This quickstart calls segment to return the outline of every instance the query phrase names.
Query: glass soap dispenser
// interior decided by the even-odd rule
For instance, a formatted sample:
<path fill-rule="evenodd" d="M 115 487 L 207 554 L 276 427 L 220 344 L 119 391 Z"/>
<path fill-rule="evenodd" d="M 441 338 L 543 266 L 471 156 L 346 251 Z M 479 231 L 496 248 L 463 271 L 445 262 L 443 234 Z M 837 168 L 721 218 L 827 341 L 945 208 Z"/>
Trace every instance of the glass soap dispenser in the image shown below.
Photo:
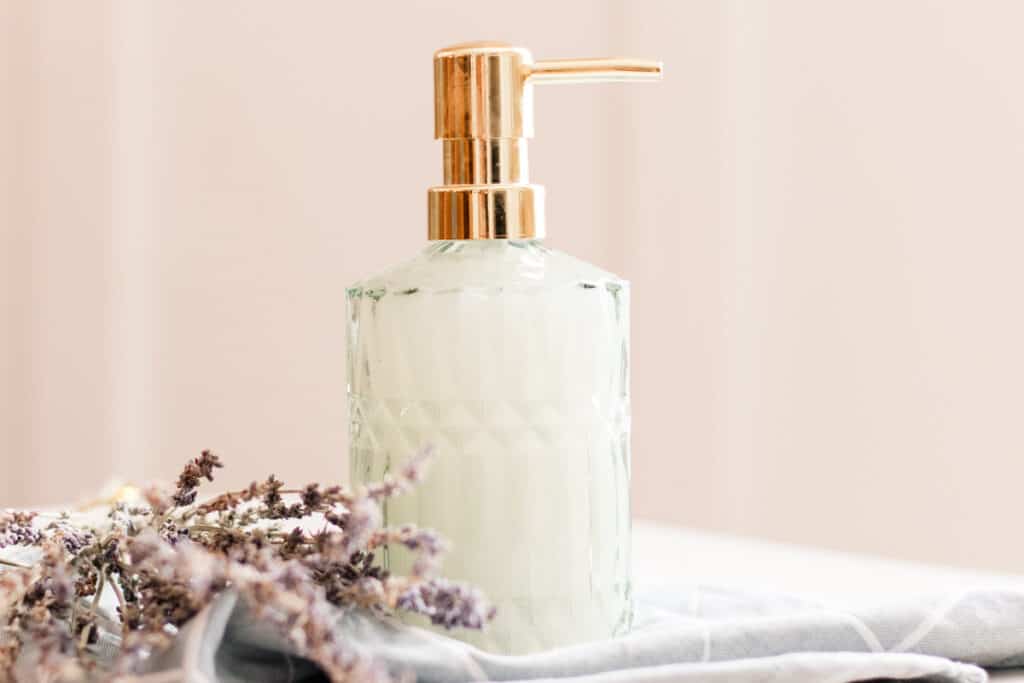
<path fill-rule="evenodd" d="M 484 631 L 451 633 L 496 654 L 522 654 L 628 632 L 632 614 L 630 575 L 630 510 L 629 285 L 625 280 L 546 246 L 542 187 L 528 182 L 527 139 L 533 135 L 532 96 L 535 84 L 659 79 L 660 63 L 630 59 L 534 61 L 528 50 L 499 43 L 471 43 L 443 49 L 434 54 L 435 137 L 443 142 L 444 184 L 428 190 L 429 244 L 416 258 L 349 288 L 348 355 L 351 469 L 356 484 L 378 480 L 422 447 L 437 450 L 425 481 L 413 492 L 388 501 L 384 511 L 387 524 L 411 523 L 435 529 L 453 543 L 444 561 L 444 575 L 483 588 L 498 613 Z M 391 571 L 408 574 L 412 561 L 403 549 L 390 547 L 383 561 Z"/>

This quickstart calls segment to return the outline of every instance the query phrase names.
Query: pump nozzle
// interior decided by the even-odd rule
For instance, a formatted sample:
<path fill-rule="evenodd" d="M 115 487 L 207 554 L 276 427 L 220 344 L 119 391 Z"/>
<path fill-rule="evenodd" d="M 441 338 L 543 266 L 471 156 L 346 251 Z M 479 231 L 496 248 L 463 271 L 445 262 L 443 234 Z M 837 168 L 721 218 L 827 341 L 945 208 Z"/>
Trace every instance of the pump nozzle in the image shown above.
<path fill-rule="evenodd" d="M 661 62 L 623 58 L 555 60 L 535 62 L 527 49 L 499 43 L 470 43 L 442 49 L 434 54 L 435 115 L 435 138 L 444 141 L 444 185 L 429 189 L 429 238 L 433 240 L 458 239 L 528 239 L 544 237 L 543 187 L 529 183 L 526 139 L 533 136 L 532 86 L 536 84 L 659 80 L 663 72 Z"/>
<path fill-rule="evenodd" d="M 629 58 L 599 58 L 593 59 L 548 60 L 539 61 L 525 67 L 525 76 L 529 83 L 537 84 L 552 83 L 626 82 L 633 81 L 656 81 L 662 78 L 663 66 L 661 62 Z"/>

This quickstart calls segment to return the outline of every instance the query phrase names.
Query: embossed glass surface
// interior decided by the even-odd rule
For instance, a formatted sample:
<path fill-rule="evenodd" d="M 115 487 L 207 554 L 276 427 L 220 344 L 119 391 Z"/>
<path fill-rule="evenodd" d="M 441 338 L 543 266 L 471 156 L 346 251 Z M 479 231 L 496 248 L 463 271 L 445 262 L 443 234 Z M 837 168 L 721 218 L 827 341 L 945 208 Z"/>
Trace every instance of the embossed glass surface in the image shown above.
<path fill-rule="evenodd" d="M 389 502 L 384 512 L 389 524 L 409 522 L 438 530 L 454 543 L 443 568 L 447 576 L 481 586 L 498 608 L 497 617 L 484 633 L 453 633 L 488 650 L 512 655 L 615 635 L 628 630 L 631 617 L 629 483 L 628 282 L 534 241 L 434 241 L 417 258 L 348 290 L 350 434 L 352 472 L 355 482 L 376 480 L 421 447 L 432 444 L 438 451 L 425 482 L 413 493 Z M 391 548 L 385 560 L 393 571 L 409 571 L 405 550 Z"/>

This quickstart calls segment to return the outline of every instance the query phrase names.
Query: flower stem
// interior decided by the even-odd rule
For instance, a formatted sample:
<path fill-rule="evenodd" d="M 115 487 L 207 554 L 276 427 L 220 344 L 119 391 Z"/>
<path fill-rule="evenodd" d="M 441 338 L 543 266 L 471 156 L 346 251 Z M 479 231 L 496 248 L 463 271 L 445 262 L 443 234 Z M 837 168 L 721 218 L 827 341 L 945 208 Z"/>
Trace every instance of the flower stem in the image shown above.
<path fill-rule="evenodd" d="M 89 609 L 89 622 L 84 626 L 79 643 L 79 649 L 84 649 L 88 643 L 89 636 L 94 626 L 96 611 L 104 589 L 107 583 L 107 573 L 110 565 L 103 565 L 97 583 L 96 591 L 90 604 Z"/>
<path fill-rule="evenodd" d="M 118 584 L 118 582 L 110 578 L 109 583 L 117 599 L 120 609 L 120 617 L 122 625 L 122 633 L 123 635 L 127 634 L 128 630 L 126 618 L 127 618 L 127 604 L 123 592 Z"/>
<path fill-rule="evenodd" d="M 16 568 L 23 569 L 27 569 L 31 567 L 31 565 L 27 565 L 20 563 L 4 559 L 0 559 L 0 565 Z"/>

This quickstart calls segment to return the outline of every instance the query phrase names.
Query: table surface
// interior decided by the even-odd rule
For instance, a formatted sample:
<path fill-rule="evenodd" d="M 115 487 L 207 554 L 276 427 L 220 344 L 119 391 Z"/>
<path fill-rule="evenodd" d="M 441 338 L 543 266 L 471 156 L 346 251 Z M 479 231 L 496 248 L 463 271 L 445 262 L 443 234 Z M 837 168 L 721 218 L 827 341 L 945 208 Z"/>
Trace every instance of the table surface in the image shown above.
<path fill-rule="evenodd" d="M 740 586 L 744 588 L 819 598 L 841 604 L 845 601 L 855 604 L 867 598 L 876 599 L 913 593 L 947 591 L 979 584 L 1020 588 L 1024 583 L 1024 576 L 924 564 L 767 541 L 669 526 L 640 520 L 634 526 L 634 574 L 646 586 L 677 583 L 680 576 L 686 576 L 688 582 Z M 1024 683 L 1024 672 L 992 674 L 992 681 L 999 683 Z"/>

